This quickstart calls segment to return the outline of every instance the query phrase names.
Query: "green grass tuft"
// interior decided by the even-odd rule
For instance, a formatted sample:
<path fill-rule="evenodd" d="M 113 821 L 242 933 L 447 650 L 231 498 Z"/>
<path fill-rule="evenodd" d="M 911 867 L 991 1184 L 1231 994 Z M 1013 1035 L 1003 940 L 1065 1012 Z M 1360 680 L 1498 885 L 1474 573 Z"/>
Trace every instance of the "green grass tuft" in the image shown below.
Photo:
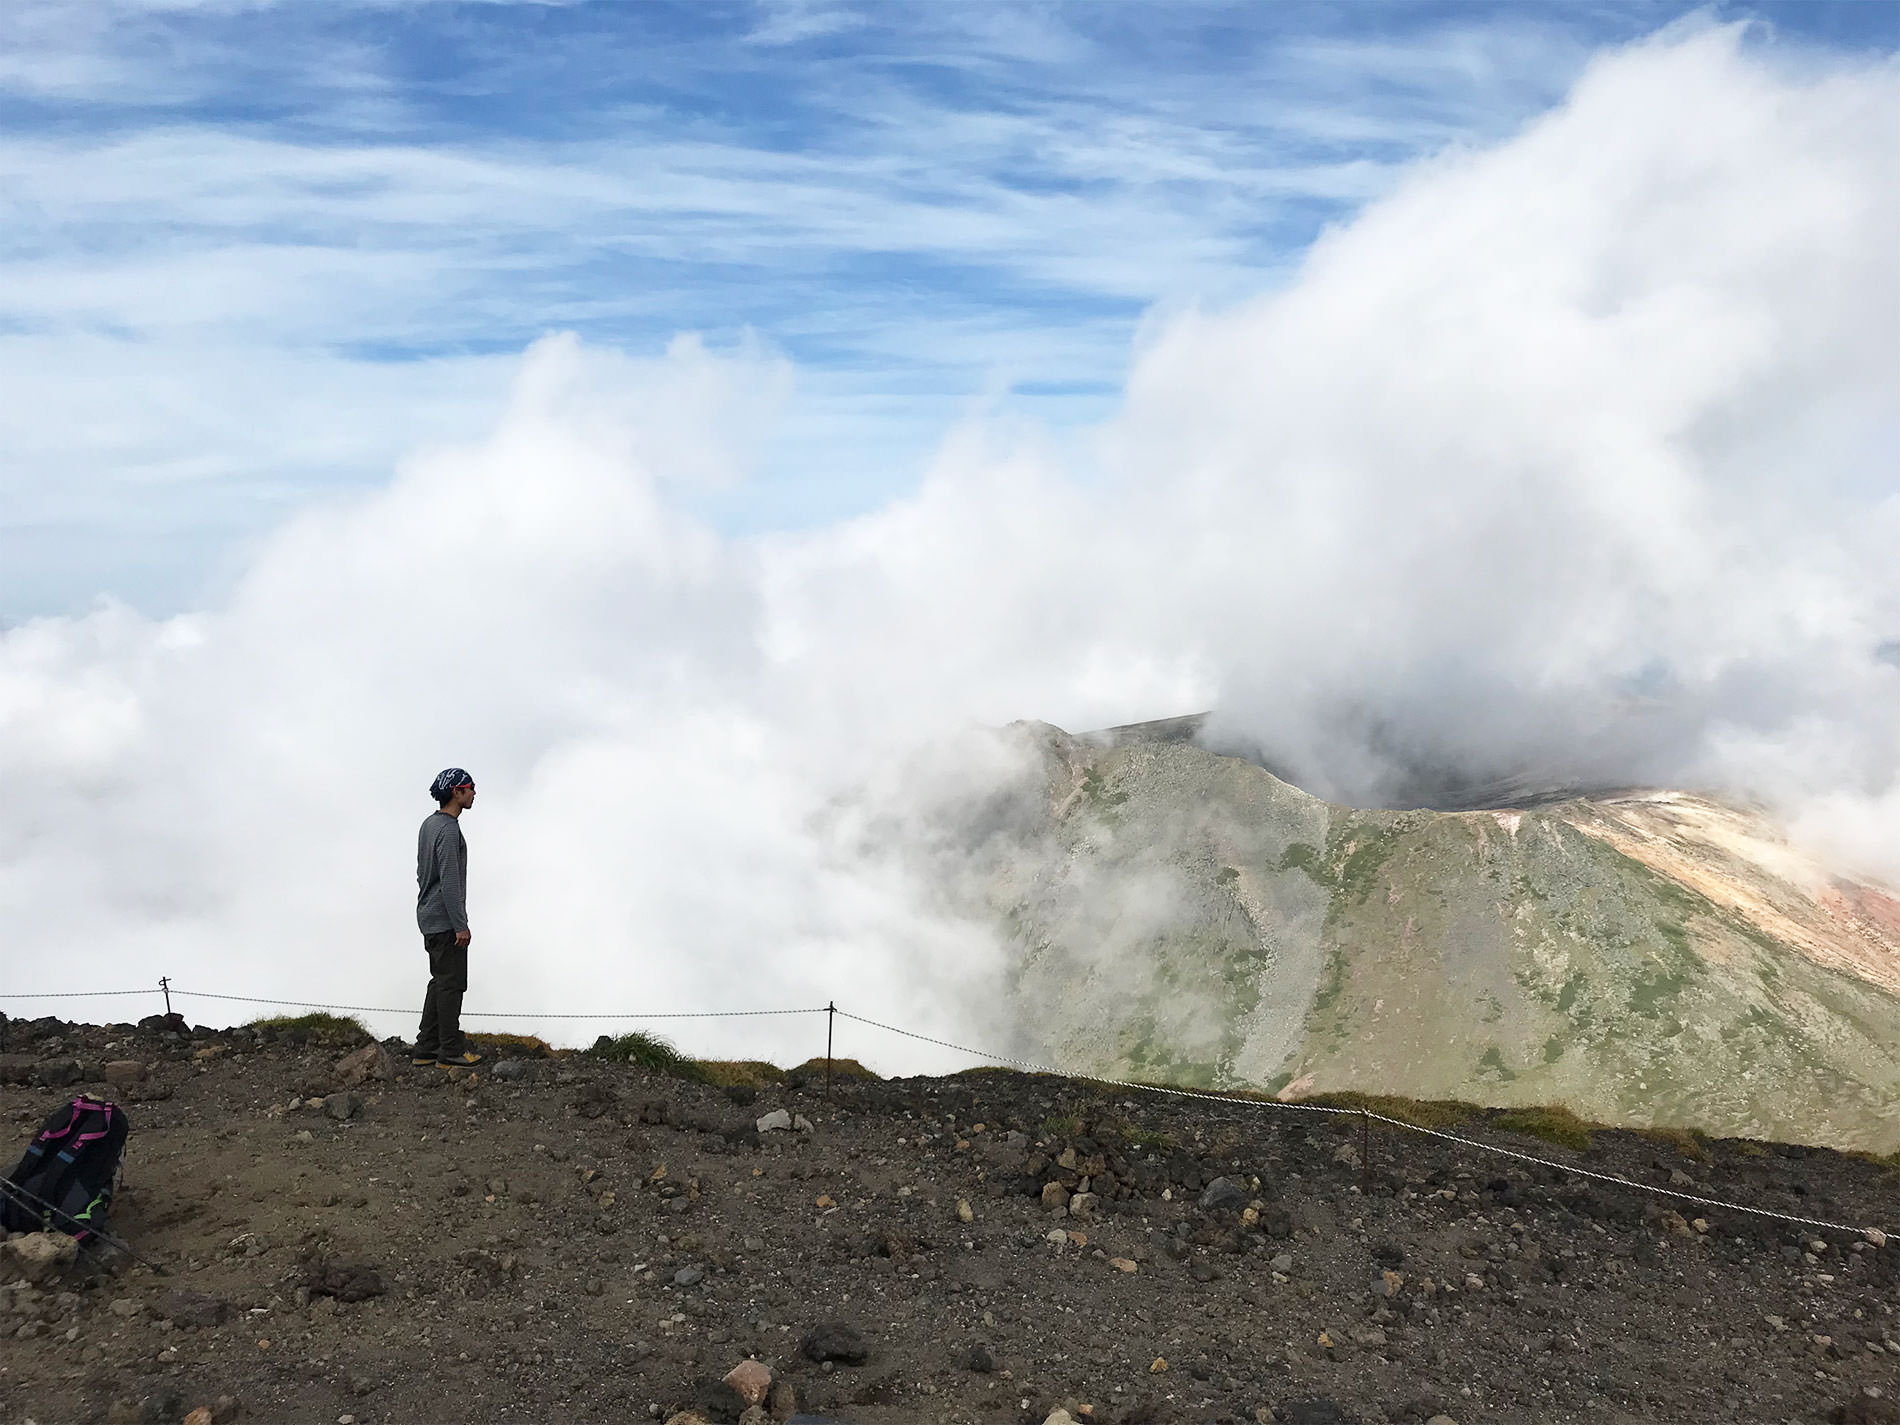
<path fill-rule="evenodd" d="M 1501 1131 L 1522 1134 L 1550 1144 L 1582 1152 L 1593 1146 L 1592 1130 L 1597 1126 L 1579 1117 L 1562 1103 L 1543 1106 L 1502 1110 L 1490 1119 L 1490 1126 Z"/>
<path fill-rule="evenodd" d="M 787 1072 L 766 1061 L 698 1061 L 698 1066 L 708 1083 L 721 1087 L 748 1087 L 758 1089 L 766 1088 L 784 1082 Z"/>
<path fill-rule="evenodd" d="M 705 1072 L 700 1065 L 677 1049 L 671 1042 L 659 1036 L 635 1031 L 617 1036 L 602 1036 L 588 1052 L 592 1056 L 616 1062 L 626 1063 L 657 1073 L 698 1082 L 706 1081 Z"/>
<path fill-rule="evenodd" d="M 249 1027 L 255 1030 L 294 1030 L 306 1032 L 312 1042 L 336 1046 L 352 1046 L 367 1043 L 373 1038 L 368 1029 L 357 1018 L 312 1011 L 303 1015 L 266 1017 L 252 1021 Z"/>
<path fill-rule="evenodd" d="M 1323 1106 L 1365 1111 L 1417 1127 L 1449 1131 L 1483 1111 L 1479 1106 L 1461 1101 L 1442 1100 L 1422 1101 L 1395 1095 L 1366 1094 L 1353 1091 L 1342 1091 L 1311 1096 L 1298 1101 Z"/>
<path fill-rule="evenodd" d="M 1670 1147 L 1690 1158 L 1705 1163 L 1713 1161 L 1713 1154 L 1710 1149 L 1707 1136 L 1699 1130 L 1668 1127 L 1654 1127 L 1637 1131 L 1640 1137 Z"/>
<path fill-rule="evenodd" d="M 848 1058 L 834 1058 L 829 1061 L 833 1078 L 881 1081 L 880 1076 L 864 1066 L 857 1060 Z M 808 1080 L 821 1082 L 826 1072 L 827 1059 L 821 1057 L 814 1057 L 788 1071 L 787 1075 L 798 1075 Z"/>

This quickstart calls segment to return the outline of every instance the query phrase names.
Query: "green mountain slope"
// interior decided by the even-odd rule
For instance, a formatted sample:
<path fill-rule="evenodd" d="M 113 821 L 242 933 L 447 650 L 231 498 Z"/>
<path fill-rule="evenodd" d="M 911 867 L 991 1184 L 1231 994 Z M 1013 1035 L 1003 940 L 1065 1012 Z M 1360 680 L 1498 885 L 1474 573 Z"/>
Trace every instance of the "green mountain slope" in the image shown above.
<path fill-rule="evenodd" d="M 978 853 L 989 909 L 1010 927 L 1014 991 L 1023 1021 L 1064 1066 L 1096 1073 L 1304 1095 L 1347 1088 L 1502 1105 L 1563 1102 L 1586 1117 L 1623 1125 L 1692 1125 L 1709 1132 L 1891 1151 L 1900 1146 L 1900 904 L 1880 888 L 1830 875 L 1745 813 L 1680 794 L 1656 793 L 1511 811 L 1366 811 L 1325 804 L 1246 762 L 1178 741 L 1143 742 L 1137 733 L 1082 739 L 1040 723 L 1010 728 L 1032 770 Z"/>

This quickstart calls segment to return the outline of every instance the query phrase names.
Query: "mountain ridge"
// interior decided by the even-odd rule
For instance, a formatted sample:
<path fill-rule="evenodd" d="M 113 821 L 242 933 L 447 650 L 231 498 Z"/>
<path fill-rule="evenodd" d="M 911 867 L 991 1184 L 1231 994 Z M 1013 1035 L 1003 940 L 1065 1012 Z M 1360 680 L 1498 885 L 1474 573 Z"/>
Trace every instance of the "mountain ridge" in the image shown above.
<path fill-rule="evenodd" d="M 1592 1120 L 1638 1127 L 1669 1126 L 1887 1152 L 1900 1146 L 1900 903 L 1888 887 L 1838 874 L 1785 841 L 1764 817 L 1685 792 L 1649 790 L 1514 808 L 1446 812 L 1349 808 L 1312 797 L 1249 760 L 1213 753 L 1181 735 L 1139 737 L 1140 725 L 1076 736 L 1045 723 L 1015 723 L 998 735 L 1017 753 L 1020 773 L 961 846 L 982 887 L 980 911 L 1006 928 L 1015 1006 L 1044 1051 L 1080 1071 L 1299 1095 L 1333 1091 L 1396 1092 L 1506 1106 L 1560 1101 Z"/>

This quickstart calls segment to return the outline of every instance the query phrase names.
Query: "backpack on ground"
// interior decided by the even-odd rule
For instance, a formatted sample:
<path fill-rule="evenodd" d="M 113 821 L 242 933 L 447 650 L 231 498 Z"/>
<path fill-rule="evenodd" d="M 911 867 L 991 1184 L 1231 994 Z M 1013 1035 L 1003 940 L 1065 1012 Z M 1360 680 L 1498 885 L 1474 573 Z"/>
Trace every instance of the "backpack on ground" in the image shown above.
<path fill-rule="evenodd" d="M 0 1227 L 16 1232 L 59 1231 L 83 1241 L 90 1234 L 103 1231 L 128 1131 L 127 1118 L 116 1105 L 82 1095 L 54 1112 L 43 1125 L 18 1164 L 0 1185 Z"/>

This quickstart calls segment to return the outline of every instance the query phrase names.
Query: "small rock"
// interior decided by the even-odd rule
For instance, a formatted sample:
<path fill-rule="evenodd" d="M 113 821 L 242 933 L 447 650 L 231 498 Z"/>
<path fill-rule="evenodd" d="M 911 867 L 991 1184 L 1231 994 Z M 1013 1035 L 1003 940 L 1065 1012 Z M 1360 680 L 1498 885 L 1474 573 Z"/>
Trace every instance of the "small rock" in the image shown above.
<path fill-rule="evenodd" d="M 78 1245 L 76 1240 L 61 1233 L 36 1232 L 15 1236 L 0 1245 L 0 1281 L 21 1280 L 34 1284 L 43 1284 L 56 1278 L 78 1260 Z"/>
<path fill-rule="evenodd" d="M 109 1404 L 106 1417 L 108 1425 L 141 1425 L 143 1418 L 143 1410 L 141 1402 L 129 1397 L 117 1397 Z"/>
<path fill-rule="evenodd" d="M 313 1133 L 307 1129 L 298 1131 L 294 1136 L 294 1141 L 304 1144 L 311 1144 L 315 1142 L 315 1138 Z"/>
<path fill-rule="evenodd" d="M 694 1393 L 696 1410 L 708 1419 L 718 1422 L 733 1422 L 749 1407 L 740 1392 L 724 1379 L 704 1378 L 696 1383 Z"/>
<path fill-rule="evenodd" d="M 986 1375 L 991 1374 L 997 1369 L 997 1363 L 991 1350 L 986 1343 L 978 1342 L 971 1346 L 966 1357 L 967 1368 L 974 1373 Z"/>
<path fill-rule="evenodd" d="M 968 1200 L 960 1198 L 957 1203 L 956 1214 L 959 1221 L 966 1224 L 972 1223 L 974 1219 L 974 1212 Z"/>
<path fill-rule="evenodd" d="M 1074 1418 L 1065 1408 L 1057 1407 L 1044 1417 L 1042 1425 L 1076 1425 Z"/>
<path fill-rule="evenodd" d="M 135 1060 L 122 1060 L 110 1062 L 104 1065 L 103 1074 L 106 1081 L 115 1087 L 128 1088 L 144 1083 L 148 1072 L 147 1067 L 143 1062 Z"/>
<path fill-rule="evenodd" d="M 734 1366 L 722 1379 L 744 1399 L 748 1407 L 760 1405 L 767 1398 L 772 1381 L 772 1372 L 764 1363 L 755 1359 L 747 1359 Z"/>
<path fill-rule="evenodd" d="M 1092 1220 L 1099 1202 L 1098 1194 L 1091 1193 L 1076 1193 L 1069 1198 L 1067 1209 L 1070 1216 L 1080 1220 Z"/>
<path fill-rule="evenodd" d="M 815 1128 L 812 1122 L 802 1114 L 794 1115 L 792 1127 L 798 1133 L 809 1135 L 815 1132 Z"/>
<path fill-rule="evenodd" d="M 1049 1182 L 1044 1185 L 1041 1192 L 1041 1202 L 1045 1210 L 1056 1212 L 1066 1212 L 1071 1194 L 1061 1182 Z"/>
<path fill-rule="evenodd" d="M 492 1072 L 495 1078 L 508 1082 L 523 1082 L 529 1077 L 528 1067 L 525 1061 L 517 1059 L 507 1059 L 497 1063 Z"/>
<path fill-rule="evenodd" d="M 1216 1178 L 1206 1186 L 1199 1197 L 1199 1206 L 1204 1211 L 1239 1211 L 1247 1205 L 1249 1198 L 1248 1192 L 1242 1185 L 1227 1177 L 1223 1176 Z"/>
<path fill-rule="evenodd" d="M 130 1318 L 137 1317 L 142 1312 L 142 1305 L 138 1300 L 131 1298 L 120 1298 L 111 1302 L 109 1309 L 113 1315 L 124 1318 Z"/>
<path fill-rule="evenodd" d="M 1674 1187 L 1691 1187 L 1695 1186 L 1695 1180 L 1687 1173 L 1680 1169 L 1672 1168 L 1669 1173 L 1669 1184 Z"/>
<path fill-rule="evenodd" d="M 183 1425 L 213 1425 L 213 1414 L 210 1407 L 201 1405 L 190 1412 L 184 1417 Z"/>
<path fill-rule="evenodd" d="M 1138 1264 L 1130 1259 L 1118 1257 L 1108 1259 L 1110 1266 L 1119 1272 L 1130 1274 L 1137 1273 L 1139 1269 Z"/>
<path fill-rule="evenodd" d="M 339 1122 L 348 1120 L 360 1110 L 363 1101 L 357 1094 L 349 1092 L 340 1092 L 329 1095 L 324 1101 L 324 1111 L 328 1117 Z"/>
<path fill-rule="evenodd" d="M 779 1107 L 761 1116 L 754 1122 L 758 1132 L 762 1133 L 778 1131 L 790 1131 L 793 1127 L 793 1118 L 789 1111 Z"/>
<path fill-rule="evenodd" d="M 1270 1260 L 1269 1266 L 1271 1271 L 1285 1275 L 1291 1272 L 1294 1264 L 1292 1256 L 1287 1253 L 1279 1253 Z"/>
<path fill-rule="evenodd" d="M 505 1179 L 498 1177 L 487 1180 L 486 1189 L 488 1193 L 498 1197 L 507 1195 L 508 1185 Z"/>
<path fill-rule="evenodd" d="M 869 1359 L 869 1346 L 857 1328 L 841 1322 L 826 1322 L 813 1327 L 805 1336 L 801 1345 L 801 1352 L 808 1360 L 818 1363 L 830 1361 L 853 1366 L 863 1365 Z"/>
<path fill-rule="evenodd" d="M 700 1284 L 705 1278 L 706 1272 L 703 1266 L 696 1264 L 689 1264 L 676 1271 L 673 1278 L 675 1285 L 682 1287 L 690 1287 Z"/>
<path fill-rule="evenodd" d="M 798 1400 L 796 1388 L 790 1381 L 781 1379 L 774 1382 L 769 1395 L 769 1409 L 773 1417 L 779 1420 L 787 1420 L 798 1413 Z"/>
<path fill-rule="evenodd" d="M 1426 1425 L 1458 1425 L 1458 1422 L 1452 1417 L 1442 1414 L 1431 1417 L 1426 1423 Z"/>
<path fill-rule="evenodd" d="M 333 1067 L 334 1078 L 338 1084 L 346 1087 L 362 1085 L 372 1079 L 391 1083 L 395 1078 L 395 1066 L 387 1050 L 379 1043 L 372 1043 L 341 1058 Z"/>
<path fill-rule="evenodd" d="M 210 1294 L 175 1286 L 162 1293 L 154 1304 L 157 1314 L 179 1326 L 198 1328 L 213 1328 L 232 1318 L 237 1309 L 229 1302 Z"/>

